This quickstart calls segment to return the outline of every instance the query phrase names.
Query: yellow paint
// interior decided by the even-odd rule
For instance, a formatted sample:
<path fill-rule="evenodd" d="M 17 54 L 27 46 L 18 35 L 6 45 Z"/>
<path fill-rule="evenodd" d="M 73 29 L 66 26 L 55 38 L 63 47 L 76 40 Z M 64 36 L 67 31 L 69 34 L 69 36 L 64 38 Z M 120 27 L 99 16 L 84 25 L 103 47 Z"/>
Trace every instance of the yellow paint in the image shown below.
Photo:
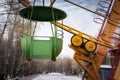
<path fill-rule="evenodd" d="M 120 61 L 118 65 L 116 72 L 115 70 L 114 80 L 120 80 Z"/>
<path fill-rule="evenodd" d="M 105 41 L 111 42 L 112 39 L 109 37 L 112 37 L 114 33 L 117 28 L 117 26 L 113 26 L 116 25 L 118 25 L 119 21 L 119 20 L 115 18 L 120 18 L 120 15 L 114 13 L 115 10 L 117 13 L 120 13 L 120 2 L 119 0 L 115 0 L 115 2 L 113 6 L 112 10 L 108 19 L 109 19 L 106 24 L 104 29 L 103 34 L 104 34 L 106 35 L 102 35 L 101 38 L 104 42 Z M 108 49 L 107 47 L 99 46 L 97 52 L 98 52 L 104 55 L 108 54 L 107 53 Z M 100 55 L 97 53 L 96 60 L 97 58 L 97 65 L 99 68 L 105 56 Z M 114 22 L 110 20 L 115 20 L 115 22 Z M 119 7 L 117 7 L 118 5 Z M 114 25 L 112 25 L 113 23 Z M 113 12 L 113 10 L 114 10 L 114 11 Z"/>
<path fill-rule="evenodd" d="M 73 48 L 75 51 L 74 58 L 79 64 L 82 68 L 83 70 L 84 68 L 84 70 L 87 74 L 88 75 L 88 79 L 85 80 L 100 80 L 98 72 L 98 70 L 95 59 L 93 58 L 95 57 L 90 57 L 89 55 L 89 57 L 80 52 L 78 51 L 80 50 L 75 50 L 76 47 L 71 45 L 69 45 L 75 48 Z"/>
<path fill-rule="evenodd" d="M 73 36 L 71 39 L 71 43 L 75 46 L 81 47 L 80 46 L 82 45 L 83 41 L 83 39 L 81 37 L 77 36 Z"/>
<path fill-rule="evenodd" d="M 89 52 L 91 52 L 95 51 L 97 46 L 94 42 L 88 41 L 84 43 L 86 44 L 84 45 L 86 50 Z"/>
<path fill-rule="evenodd" d="M 110 48 L 115 48 L 115 47 L 108 43 L 104 41 L 99 40 L 95 38 L 94 37 L 84 33 L 80 31 L 66 25 L 58 22 L 50 22 L 53 24 L 60 28 L 61 28 L 71 33 L 83 38 L 87 40 L 89 40 L 103 46 Z"/>

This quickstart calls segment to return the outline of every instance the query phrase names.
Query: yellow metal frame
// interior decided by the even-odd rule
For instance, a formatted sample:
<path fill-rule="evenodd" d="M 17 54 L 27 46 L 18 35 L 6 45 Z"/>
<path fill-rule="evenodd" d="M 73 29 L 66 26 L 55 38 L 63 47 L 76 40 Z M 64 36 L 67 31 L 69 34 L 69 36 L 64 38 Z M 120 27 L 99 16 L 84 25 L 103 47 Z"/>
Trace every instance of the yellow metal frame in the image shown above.
<path fill-rule="evenodd" d="M 84 48 L 89 52 L 94 52 L 96 50 L 97 46 L 97 44 L 93 42 L 89 41 L 86 41 L 84 45 Z"/>
<path fill-rule="evenodd" d="M 75 35 L 75 37 L 74 35 L 71 39 L 71 44 L 75 46 L 80 47 L 82 45 L 83 41 L 84 40 L 80 37 Z"/>
<path fill-rule="evenodd" d="M 50 22 L 60 28 L 64 29 L 66 31 L 79 36 L 87 40 L 89 40 L 100 45 L 104 46 L 108 48 L 116 48 L 110 44 L 106 42 L 93 37 L 94 36 L 91 36 L 80 31 L 66 25 L 58 22 Z"/>
<path fill-rule="evenodd" d="M 73 49 L 74 50 L 75 50 L 74 58 L 82 68 L 83 70 L 84 68 L 84 71 L 88 74 L 86 75 L 90 75 L 86 77 L 86 80 L 100 80 L 99 75 L 99 69 L 96 64 L 96 60 L 95 57 L 90 57 L 89 55 L 89 57 L 83 54 L 84 53 L 88 54 L 88 53 L 84 51 L 84 52 L 80 50 L 82 49 L 78 48 L 77 50 L 77 47 L 70 45 L 68 46 Z M 90 78 L 87 78 L 88 77 Z"/>

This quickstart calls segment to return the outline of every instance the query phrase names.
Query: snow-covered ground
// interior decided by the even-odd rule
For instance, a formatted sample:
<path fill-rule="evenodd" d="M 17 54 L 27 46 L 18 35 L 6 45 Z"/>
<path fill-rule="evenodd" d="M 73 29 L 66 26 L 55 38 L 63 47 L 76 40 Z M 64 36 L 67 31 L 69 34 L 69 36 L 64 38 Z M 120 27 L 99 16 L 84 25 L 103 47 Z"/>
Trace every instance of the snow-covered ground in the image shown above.
<path fill-rule="evenodd" d="M 81 80 L 83 79 L 79 76 L 67 76 L 63 74 L 57 73 L 50 73 L 46 74 L 42 74 L 41 76 L 41 74 L 31 80 Z"/>

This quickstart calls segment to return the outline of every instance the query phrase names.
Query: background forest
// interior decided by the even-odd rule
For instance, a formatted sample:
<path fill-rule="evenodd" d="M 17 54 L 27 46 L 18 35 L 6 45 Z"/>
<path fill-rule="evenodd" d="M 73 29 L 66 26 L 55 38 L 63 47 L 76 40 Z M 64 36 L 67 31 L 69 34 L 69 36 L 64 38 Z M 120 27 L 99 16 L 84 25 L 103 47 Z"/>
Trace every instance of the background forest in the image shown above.
<path fill-rule="evenodd" d="M 73 59 L 69 58 L 56 58 L 58 59 L 54 62 L 49 60 L 41 61 L 27 61 L 24 54 L 22 53 L 20 40 L 23 35 L 22 32 L 23 29 L 22 28 L 23 23 L 21 23 L 21 19 L 19 15 L 19 10 L 24 7 L 17 1 L 19 0 L 1 0 L 0 3 L 0 73 L 10 74 L 11 76 L 15 76 L 18 72 L 21 76 L 26 75 L 42 73 L 46 73 L 55 72 L 63 73 L 67 75 L 78 75 L 81 71 L 81 70 L 79 66 Z"/>

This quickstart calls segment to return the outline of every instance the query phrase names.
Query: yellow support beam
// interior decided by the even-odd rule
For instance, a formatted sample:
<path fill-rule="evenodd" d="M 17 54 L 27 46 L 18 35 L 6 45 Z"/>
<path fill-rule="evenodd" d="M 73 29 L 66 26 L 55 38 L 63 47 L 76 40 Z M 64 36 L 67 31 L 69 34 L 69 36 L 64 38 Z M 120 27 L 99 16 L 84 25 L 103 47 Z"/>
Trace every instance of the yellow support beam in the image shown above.
<path fill-rule="evenodd" d="M 31 7 L 31 2 L 30 4 L 29 0 L 17 0 L 24 5 L 26 7 Z"/>
<path fill-rule="evenodd" d="M 120 80 L 120 61 L 115 72 L 114 79 L 115 80 Z"/>
<path fill-rule="evenodd" d="M 108 18 L 108 20 L 103 31 L 103 35 L 104 34 L 107 36 L 102 35 L 100 36 L 102 40 L 109 42 L 114 39 L 109 38 L 112 37 L 113 37 L 114 33 L 118 27 L 119 25 L 118 26 L 120 19 L 117 18 L 120 18 L 120 7 L 117 6 L 120 6 L 120 0 L 114 0 L 114 3 L 113 8 L 112 8 Z M 100 67 L 101 64 L 105 56 L 102 56 L 105 55 L 106 55 L 108 51 L 108 48 L 107 47 L 99 46 L 97 50 L 98 53 L 97 53 L 96 57 L 97 61 L 96 59 L 98 67 Z M 115 45 L 115 42 L 114 45 L 116 46 L 118 45 Z M 101 53 L 102 55 L 100 55 Z"/>
<path fill-rule="evenodd" d="M 50 7 L 52 7 L 56 0 L 52 0 L 50 4 Z"/>
<path fill-rule="evenodd" d="M 115 47 L 108 43 L 104 41 L 98 40 L 100 39 L 94 38 L 94 37 L 84 33 L 78 30 L 68 26 L 64 24 L 57 22 L 52 22 L 54 21 L 50 22 L 60 28 L 64 29 L 66 31 L 79 36 L 87 40 L 89 40 L 93 42 L 108 48 L 115 48 Z"/>
<path fill-rule="evenodd" d="M 98 71 L 100 70 L 97 68 L 96 62 L 94 58 L 95 57 L 88 57 L 82 54 L 80 51 L 76 50 L 75 49 L 75 47 L 71 45 L 69 46 L 71 47 L 75 50 L 74 58 L 79 64 L 82 68 L 83 70 L 84 68 L 84 72 L 85 71 L 88 76 L 89 74 L 89 78 L 85 79 L 88 80 L 100 80 L 99 73 Z M 86 77 L 88 77 L 87 75 Z"/>

